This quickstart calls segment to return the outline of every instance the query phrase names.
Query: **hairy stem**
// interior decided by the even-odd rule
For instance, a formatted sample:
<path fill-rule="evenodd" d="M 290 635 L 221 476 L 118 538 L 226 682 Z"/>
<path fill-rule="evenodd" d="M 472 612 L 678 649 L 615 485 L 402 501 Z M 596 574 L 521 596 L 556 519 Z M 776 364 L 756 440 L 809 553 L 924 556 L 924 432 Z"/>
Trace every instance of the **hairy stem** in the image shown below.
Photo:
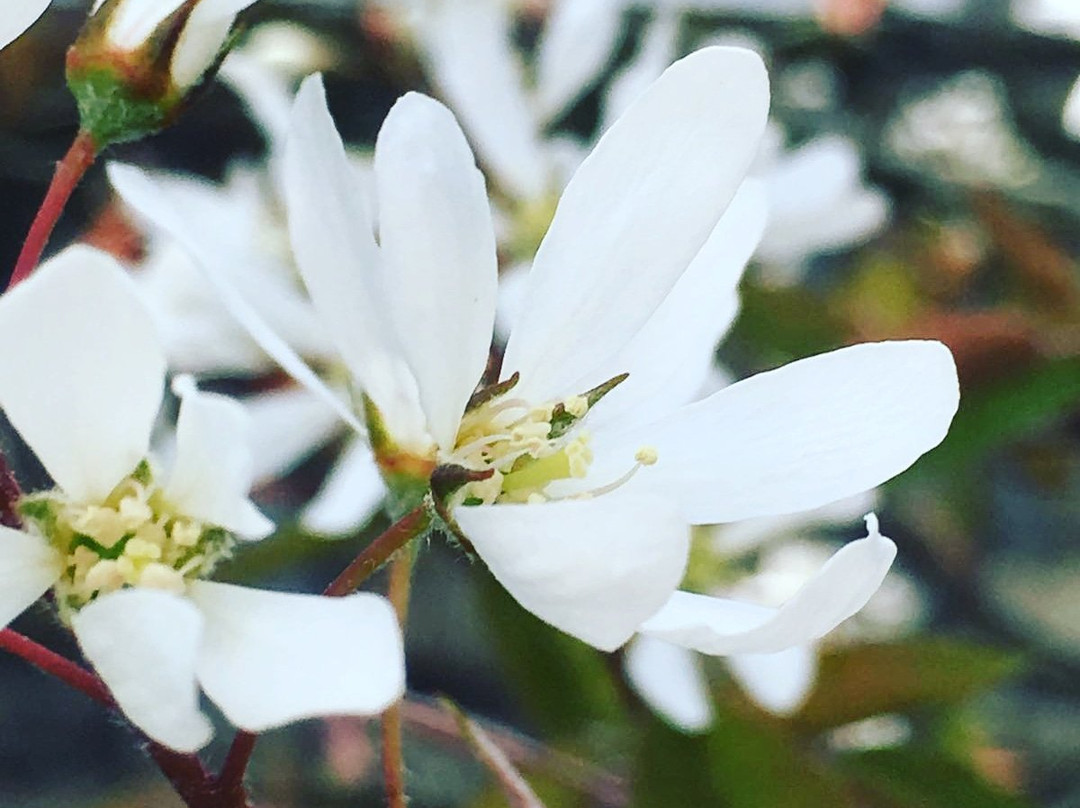
<path fill-rule="evenodd" d="M 412 539 L 420 535 L 431 523 L 430 509 L 426 503 L 422 503 L 407 514 L 370 543 L 342 573 L 322 593 L 327 596 L 343 596 L 351 593 Z"/>
<path fill-rule="evenodd" d="M 55 226 L 76 187 L 97 157 L 97 147 L 89 132 L 80 130 L 64 158 L 58 163 L 50 186 L 25 240 L 8 285 L 8 290 L 28 277 L 37 265 Z"/>

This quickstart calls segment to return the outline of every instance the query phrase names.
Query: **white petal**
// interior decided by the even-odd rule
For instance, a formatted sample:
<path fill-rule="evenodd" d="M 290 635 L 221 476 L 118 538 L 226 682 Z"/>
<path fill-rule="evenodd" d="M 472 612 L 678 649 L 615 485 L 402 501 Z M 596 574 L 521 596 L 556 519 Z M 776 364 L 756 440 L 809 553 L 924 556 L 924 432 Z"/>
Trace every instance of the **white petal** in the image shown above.
<path fill-rule="evenodd" d="M 379 713 L 399 698 L 404 690 L 404 660 L 401 634 L 393 608 L 385 598 L 364 593 L 338 598 L 271 592 L 203 581 L 192 583 L 191 596 L 206 618 L 206 631 L 198 662 L 198 678 L 206 692 L 236 726 L 256 733 L 304 718 L 334 715 L 368 715 Z"/>
<path fill-rule="evenodd" d="M 743 688 L 754 701 L 771 712 L 782 715 L 793 713 L 800 707 L 812 688 L 817 670 L 816 650 L 811 646 L 800 645 L 772 654 L 755 654 L 735 655 L 728 658 L 730 670 Z"/>
<path fill-rule="evenodd" d="M 716 347 L 738 312 L 737 286 L 746 265 L 757 246 L 765 226 L 767 210 L 764 189 L 754 181 L 746 181 L 708 239 L 665 300 L 623 350 L 602 365 L 596 377 L 612 378 L 623 372 L 630 376 L 605 398 L 590 416 L 590 429 L 624 427 L 651 421 L 697 398 L 713 367 Z M 584 379 L 575 386 L 589 390 L 592 379 Z"/>
<path fill-rule="evenodd" d="M 547 189 L 548 177 L 547 163 L 540 139 L 540 128 L 525 92 L 525 79 L 520 61 L 512 48 L 511 15 L 508 3 L 478 1 L 442 3 L 424 14 L 422 28 L 423 56 L 431 62 L 430 71 L 443 96 L 455 111 L 476 147 L 481 161 L 494 175 L 498 184 L 517 199 L 531 200 L 539 198 Z"/>
<path fill-rule="evenodd" d="M 199 710 L 195 671 L 197 653 L 203 633 L 203 620 L 197 609 L 185 598 L 169 593 L 147 589 L 126 589 L 102 596 L 79 611 L 72 619 L 72 626 L 84 654 L 108 686 L 124 714 L 152 739 L 180 752 L 193 752 L 205 746 L 212 736 L 212 725 Z"/>
<path fill-rule="evenodd" d="M 63 560 L 59 553 L 42 538 L 0 525 L 0 628 L 6 626 L 42 596 L 59 578 L 63 570 Z"/>
<path fill-rule="evenodd" d="M 496 578 L 521 605 L 547 623 L 602 650 L 613 650 L 629 639 L 638 624 L 656 611 L 667 599 L 684 574 L 688 550 L 689 530 L 667 502 L 644 496 L 628 496 L 622 491 L 591 499 L 531 505 L 507 505 L 460 507 L 453 512 L 456 520 Z"/>
<path fill-rule="evenodd" d="M 768 104 L 767 76 L 760 58 L 750 51 L 718 47 L 702 49 L 672 65 L 630 108 L 602 138 L 569 183 L 531 270 L 525 309 L 507 347 L 503 373 L 521 372 L 520 396 L 541 401 L 573 391 L 565 388 L 620 350 L 651 316 L 707 239 L 744 177 L 764 128 Z"/>
<path fill-rule="evenodd" d="M 958 385 L 953 357 L 941 343 L 928 341 L 866 343 L 801 360 L 732 385 L 649 426 L 626 432 L 618 439 L 619 451 L 602 448 L 597 434 L 597 474 L 605 464 L 618 468 L 643 444 L 657 448 L 660 462 L 647 470 L 649 485 L 682 502 L 686 518 L 694 524 L 709 524 L 809 510 L 877 486 L 909 467 L 917 458 L 943 440 L 958 404 Z"/>
<path fill-rule="evenodd" d="M 345 423 L 360 431 L 364 429 L 353 414 L 304 362 L 230 280 L 229 261 L 233 259 L 234 252 L 220 250 L 221 244 L 217 239 L 208 239 L 201 227 L 204 216 L 195 221 L 189 217 L 189 196 L 177 192 L 177 185 L 164 182 L 134 167 L 115 164 L 108 165 L 108 174 L 111 184 L 126 202 L 178 241 L 189 253 L 223 303 L 237 321 L 266 352 L 291 376 L 333 407 Z"/>
<path fill-rule="evenodd" d="M 778 609 L 684 592 L 676 592 L 663 608 L 640 627 L 643 633 L 711 655 L 753 654 L 771 654 L 818 639 L 858 611 L 879 588 L 896 554 L 894 542 L 878 533 L 876 518 L 871 515 L 867 517 L 868 537 L 844 546 L 791 598 Z"/>
<path fill-rule="evenodd" d="M 379 133 L 374 160 L 379 209 L 379 237 L 388 307 L 395 315 L 403 351 L 416 379 L 431 434 L 446 452 L 454 448 L 461 415 L 487 364 L 492 335 L 498 278 L 495 239 L 485 184 L 466 141 L 452 114 L 441 104 L 419 93 L 408 93 L 393 106 Z"/>
<path fill-rule="evenodd" d="M 110 256 L 82 246 L 66 249 L 0 300 L 0 342 L 20 349 L 0 351 L 0 406 L 59 486 L 75 501 L 102 500 L 146 456 L 152 426 L 161 402 L 166 364 L 152 320 L 140 301 L 129 278 Z"/>
<path fill-rule="evenodd" d="M 0 49 L 4 48 L 19 36 L 37 20 L 49 5 L 50 0 L 7 0 L 3 15 L 0 19 Z"/>
<path fill-rule="evenodd" d="M 1071 88 L 1066 100 L 1063 111 L 1063 126 L 1067 134 L 1074 139 L 1080 140 L 1080 78 L 1078 78 Z"/>
<path fill-rule="evenodd" d="M 378 280 L 380 260 L 367 201 L 329 113 L 321 77 L 313 76 L 304 81 L 294 103 L 283 161 L 283 180 L 292 244 L 301 274 L 319 313 L 323 317 L 354 379 L 380 410 L 391 433 L 400 440 L 424 442 L 424 416 L 409 384 L 408 371 L 393 339 L 393 327 Z"/>
<path fill-rule="evenodd" d="M 304 528 L 314 533 L 330 535 L 346 534 L 362 526 L 380 507 L 386 495 L 386 487 L 371 450 L 363 441 L 357 439 L 349 442 L 339 459 L 331 469 L 318 494 L 301 514 L 301 523 Z"/>
<path fill-rule="evenodd" d="M 183 4 L 186 0 L 128 0 L 114 6 L 108 19 L 108 38 L 113 45 L 121 49 L 133 49 L 143 45 L 156 27 Z M 99 0 L 93 9 L 96 14 L 104 0 Z"/>
<path fill-rule="evenodd" d="M 611 59 L 623 26 L 623 0 L 559 0 L 553 3 L 538 46 L 537 65 L 537 102 L 541 115 L 547 119 L 555 118 L 589 89 L 599 79 L 601 72 Z"/>
<path fill-rule="evenodd" d="M 198 391 L 190 377 L 179 377 L 174 384 L 174 390 L 182 399 L 177 423 L 176 458 L 163 495 L 180 513 L 226 529 L 243 538 L 258 539 L 270 534 L 275 526 L 247 499 L 253 476 L 249 421 L 241 405 L 225 396 Z"/>
<path fill-rule="evenodd" d="M 710 692 L 698 655 L 682 647 L 645 635 L 639 635 L 627 646 L 624 662 L 626 676 L 631 685 L 652 710 L 675 727 L 689 733 L 703 732 L 712 724 L 714 717 Z"/>
<path fill-rule="evenodd" d="M 259 437 L 252 444 L 252 474 L 256 485 L 275 479 L 289 472 L 318 448 L 326 444 L 341 431 L 341 424 L 335 412 L 330 409 L 321 398 L 302 388 L 291 387 L 245 398 L 238 402 L 246 412 L 251 434 Z"/>
<path fill-rule="evenodd" d="M 234 50 L 224 61 L 218 75 L 220 80 L 236 92 L 251 117 L 268 139 L 271 156 L 283 145 L 287 131 L 292 100 L 288 84 L 285 77 L 251 53 Z"/>

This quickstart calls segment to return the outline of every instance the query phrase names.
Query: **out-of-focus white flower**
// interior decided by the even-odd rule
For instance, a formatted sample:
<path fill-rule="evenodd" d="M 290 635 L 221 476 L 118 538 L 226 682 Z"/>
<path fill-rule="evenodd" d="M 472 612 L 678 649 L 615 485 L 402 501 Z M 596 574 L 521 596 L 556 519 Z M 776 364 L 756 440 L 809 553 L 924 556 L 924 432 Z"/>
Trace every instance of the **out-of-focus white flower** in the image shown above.
<path fill-rule="evenodd" d="M 3 13 L 0 17 L 0 49 L 4 48 L 18 37 L 36 21 L 49 6 L 51 0 L 7 0 Z"/>
<path fill-rule="evenodd" d="M 833 135 L 821 136 L 791 151 L 782 148 L 783 133 L 776 127 L 767 139 L 755 172 L 765 181 L 769 194 L 769 222 L 757 254 L 773 282 L 790 283 L 797 280 L 805 261 L 817 253 L 844 248 L 862 242 L 880 230 L 888 219 L 890 204 L 887 196 L 877 188 L 865 184 L 862 178 L 862 160 L 856 143 L 849 138 Z"/>
<path fill-rule="evenodd" d="M 1006 98 L 996 79 L 985 73 L 970 71 L 949 79 L 934 91 L 904 105 L 888 124 L 885 134 L 885 143 L 903 165 L 917 167 L 949 181 L 980 186 L 998 186 L 1013 189 L 1030 184 L 1037 178 L 1040 168 L 1039 160 L 1019 134 L 1010 119 Z"/>
<path fill-rule="evenodd" d="M 364 593 L 339 600 L 252 590 L 203 580 L 231 553 L 236 537 L 251 540 L 266 536 L 274 527 L 246 497 L 251 480 L 246 417 L 234 401 L 198 391 L 188 379 L 173 386 L 181 397 L 174 462 L 163 482 L 148 455 L 151 429 L 160 405 L 166 365 L 150 319 L 124 272 L 103 253 L 72 247 L 0 300 L 0 339 L 21 348 L 0 355 L 0 407 L 56 483 L 56 489 L 23 497 L 18 506 L 27 530 L 4 529 L 0 566 L 0 620 L 5 625 L 51 587 L 59 611 L 127 717 L 151 738 L 179 751 L 193 751 L 208 743 L 213 729 L 198 707 L 198 685 L 238 727 L 257 732 L 313 715 L 378 713 L 400 696 L 405 682 L 401 638 L 393 608 L 382 598 Z"/>
<path fill-rule="evenodd" d="M 1080 78 L 1078 78 L 1071 88 L 1063 108 L 1063 126 L 1065 130 L 1072 138 L 1080 140 Z"/>
<path fill-rule="evenodd" d="M 1080 6 L 1070 0 L 1013 0 L 1011 8 L 1012 16 L 1017 25 L 1035 33 L 1045 34 L 1080 39 Z"/>

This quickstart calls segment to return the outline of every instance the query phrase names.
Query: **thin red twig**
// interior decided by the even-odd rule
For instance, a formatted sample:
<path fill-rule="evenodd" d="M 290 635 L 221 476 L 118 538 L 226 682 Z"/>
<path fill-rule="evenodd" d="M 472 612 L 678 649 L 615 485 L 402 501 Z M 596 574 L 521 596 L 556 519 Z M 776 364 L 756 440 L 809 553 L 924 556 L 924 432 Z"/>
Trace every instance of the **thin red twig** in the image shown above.
<path fill-rule="evenodd" d="M 55 226 L 63 212 L 73 192 L 97 157 L 97 147 L 88 131 L 80 131 L 63 159 L 58 163 L 50 186 L 27 235 L 8 285 L 9 290 L 28 277 L 37 265 Z"/>

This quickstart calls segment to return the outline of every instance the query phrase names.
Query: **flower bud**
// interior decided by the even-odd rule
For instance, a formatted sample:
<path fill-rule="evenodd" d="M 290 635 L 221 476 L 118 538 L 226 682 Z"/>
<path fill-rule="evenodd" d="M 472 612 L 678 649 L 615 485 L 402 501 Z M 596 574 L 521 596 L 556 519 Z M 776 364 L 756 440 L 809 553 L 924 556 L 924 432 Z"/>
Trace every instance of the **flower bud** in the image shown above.
<path fill-rule="evenodd" d="M 78 103 L 81 127 L 90 134 L 99 150 L 112 143 L 134 140 L 164 128 L 174 120 L 191 94 L 213 75 L 225 53 L 236 15 L 256 0 L 97 0 L 84 28 L 67 54 L 67 82 Z"/>

